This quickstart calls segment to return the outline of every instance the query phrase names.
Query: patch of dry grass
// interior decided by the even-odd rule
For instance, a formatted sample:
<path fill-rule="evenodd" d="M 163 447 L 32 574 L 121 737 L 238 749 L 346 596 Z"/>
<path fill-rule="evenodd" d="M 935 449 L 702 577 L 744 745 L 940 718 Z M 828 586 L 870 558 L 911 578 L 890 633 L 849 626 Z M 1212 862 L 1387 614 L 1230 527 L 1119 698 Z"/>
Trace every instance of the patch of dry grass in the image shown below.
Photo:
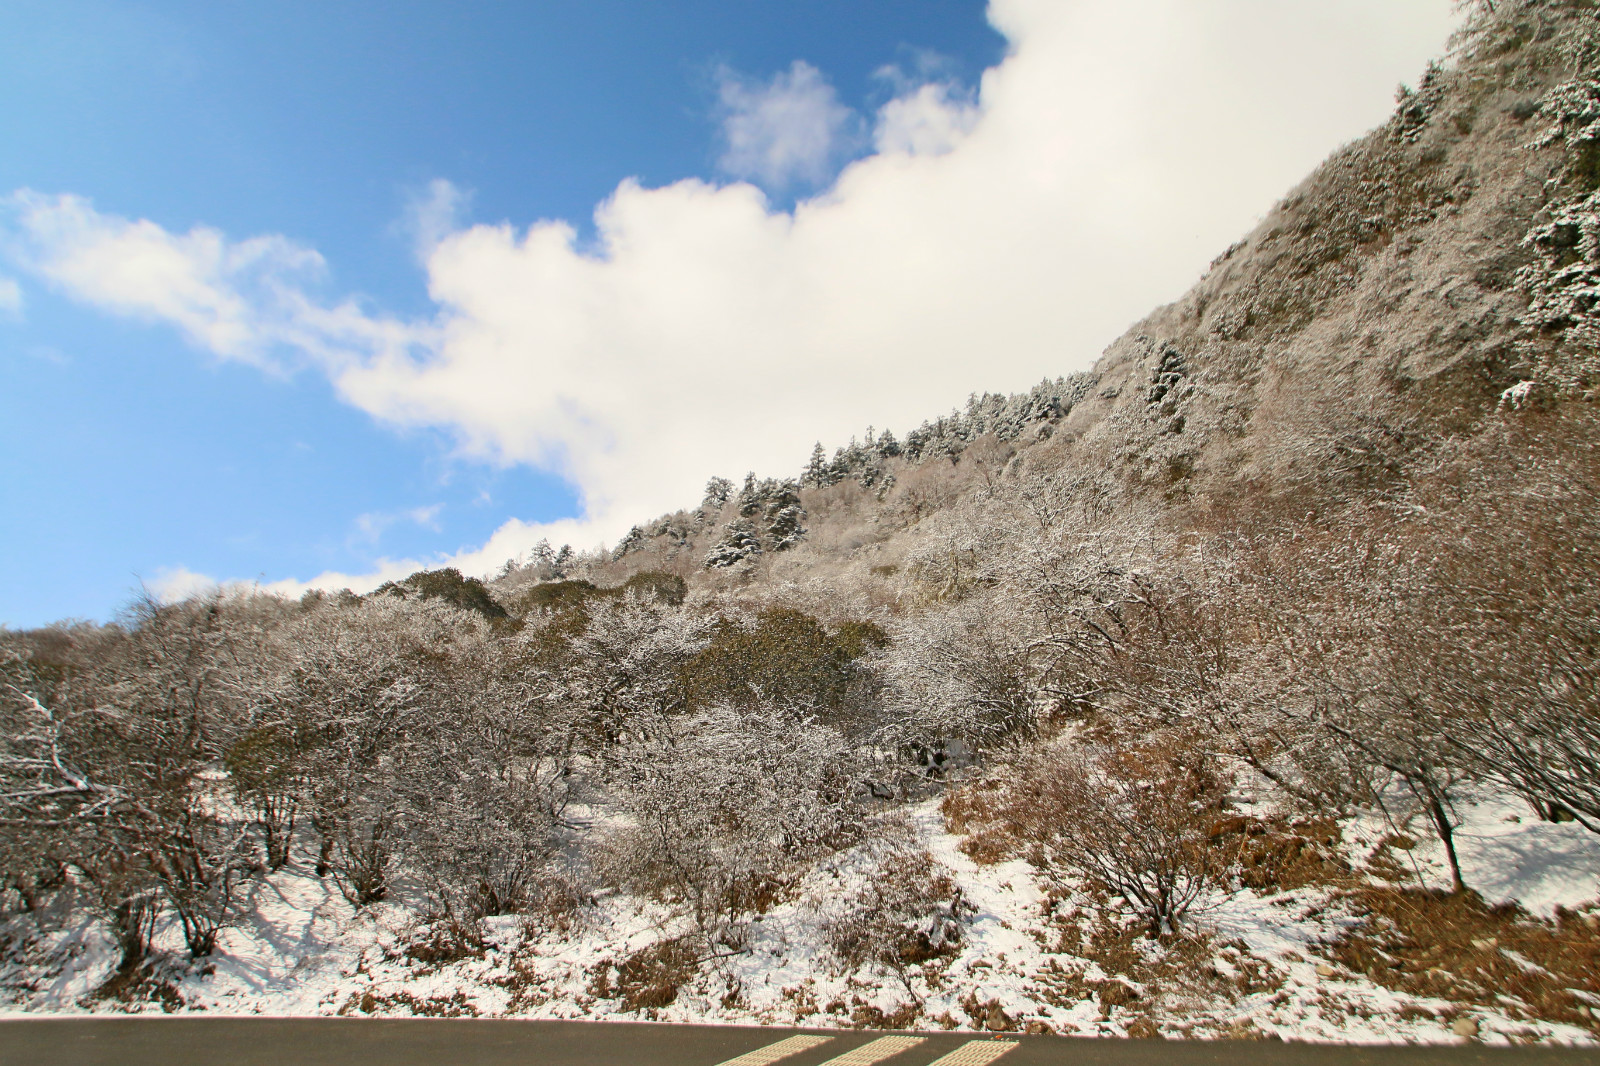
<path fill-rule="evenodd" d="M 1388 988 L 1465 1005 L 1493 1007 L 1513 1017 L 1566 1023 L 1600 1035 L 1600 1019 L 1593 1005 L 1600 1004 L 1600 919 L 1563 912 L 1554 921 L 1540 921 L 1515 906 L 1488 907 L 1475 893 L 1446 894 L 1382 886 L 1365 886 L 1346 892 L 1345 899 L 1367 919 L 1362 927 L 1332 945 L 1330 955 L 1343 965 Z"/>

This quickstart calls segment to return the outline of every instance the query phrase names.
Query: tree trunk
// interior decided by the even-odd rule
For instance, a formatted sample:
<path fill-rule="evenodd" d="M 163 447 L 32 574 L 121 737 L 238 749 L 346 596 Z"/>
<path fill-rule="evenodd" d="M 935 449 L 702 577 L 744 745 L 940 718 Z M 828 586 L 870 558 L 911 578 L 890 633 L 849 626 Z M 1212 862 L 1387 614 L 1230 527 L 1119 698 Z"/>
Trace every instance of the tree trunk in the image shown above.
<path fill-rule="evenodd" d="M 1460 894 L 1466 890 L 1453 837 L 1454 828 L 1440 799 L 1430 791 L 1427 803 L 1430 816 L 1434 823 L 1437 834 L 1445 849 L 1452 877 L 1452 894 Z"/>

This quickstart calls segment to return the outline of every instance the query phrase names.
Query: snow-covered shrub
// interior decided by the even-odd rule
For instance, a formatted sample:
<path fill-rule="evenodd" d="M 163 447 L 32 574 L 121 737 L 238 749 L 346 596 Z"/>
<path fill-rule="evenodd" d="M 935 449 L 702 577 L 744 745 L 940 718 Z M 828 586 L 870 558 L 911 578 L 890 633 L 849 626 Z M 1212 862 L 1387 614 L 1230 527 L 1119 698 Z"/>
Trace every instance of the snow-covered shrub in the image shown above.
<path fill-rule="evenodd" d="M 1548 405 L 1503 414 L 1478 437 L 1445 450 L 1437 463 L 1416 479 L 1413 515 L 1407 523 L 1406 567 L 1392 569 L 1394 594 L 1409 603 L 1393 642 L 1419 649 L 1412 657 L 1422 675 L 1414 688 L 1448 760 L 1521 794 L 1546 816 L 1563 810 L 1600 832 L 1600 652 L 1593 620 L 1600 615 L 1600 457 L 1593 444 L 1600 421 L 1592 402 Z"/>
<path fill-rule="evenodd" d="M 487 915 L 530 912 L 557 874 L 552 868 L 560 846 L 562 815 L 569 801 L 579 709 L 562 699 L 559 686 L 529 663 L 516 643 L 495 641 L 458 666 L 457 683 L 473 695 L 444 704 L 412 738 L 417 752 L 397 786 L 402 798 L 401 815 L 405 836 L 402 858 L 422 882 L 435 915 L 470 931 Z"/>
<path fill-rule="evenodd" d="M 238 915 L 240 883 L 253 867 L 248 839 L 221 814 L 211 769 L 241 710 L 229 678 L 245 667 L 258 644 L 258 619 L 248 601 L 214 594 L 167 606 L 144 597 L 130 606 L 119 627 L 62 631 L 0 651 L 0 817 L 52 830 L 48 850 L 93 883 L 130 962 L 145 954 L 149 933 L 163 902 L 178 913 L 191 955 L 210 953 L 218 930 Z"/>
<path fill-rule="evenodd" d="M 556 830 L 560 804 L 552 802 L 552 792 L 565 792 L 564 783 L 535 766 L 514 771 L 515 776 L 502 778 L 472 766 L 449 774 L 450 781 L 430 781 L 427 790 L 411 797 L 406 810 L 407 828 L 406 859 L 422 880 L 436 915 L 472 925 L 487 916 L 522 912 L 531 905 L 548 864 L 557 852 Z"/>
<path fill-rule="evenodd" d="M 173 911 L 177 914 L 190 955 L 198 958 L 212 953 L 221 929 L 239 917 L 243 904 L 243 882 L 256 871 L 256 859 L 246 829 L 223 820 L 212 812 L 210 804 L 201 799 L 160 817 L 161 829 L 147 840 L 149 862 Z"/>
<path fill-rule="evenodd" d="M 834 958 L 847 967 L 880 969 L 894 975 L 914 998 L 918 998 L 910 983 L 911 969 L 957 950 L 963 937 L 963 922 L 970 910 L 954 880 L 936 866 L 930 854 L 903 823 L 892 822 L 862 845 L 868 864 L 855 889 L 828 909 L 823 931 Z"/>
<path fill-rule="evenodd" d="M 604 746 L 629 733 L 651 728 L 660 715 L 682 710 L 688 703 L 684 676 L 687 666 L 705 645 L 707 624 L 699 614 L 673 607 L 669 601 L 634 588 L 619 600 L 595 600 L 579 629 L 566 633 L 528 631 L 518 640 L 531 656 L 519 679 L 514 673 L 508 680 L 512 685 L 533 683 L 536 676 L 549 690 L 538 698 L 545 708 L 564 707 L 577 718 L 570 726 L 548 725 L 545 734 L 558 739 L 564 731 L 576 738 L 580 733 Z M 552 630 L 566 626 L 553 623 Z"/>
<path fill-rule="evenodd" d="M 224 760 L 235 797 L 241 808 L 250 812 L 261 835 L 268 868 L 275 871 L 288 863 L 303 789 L 303 753 L 291 727 L 283 722 L 252 729 L 227 749 Z"/>
<path fill-rule="evenodd" d="M 1029 641 L 990 598 L 967 601 L 909 619 L 902 626 L 885 662 L 896 710 L 895 739 L 926 772 L 940 772 L 955 751 L 978 752 L 1014 734 L 1031 732 L 1038 718 L 1038 690 Z"/>
<path fill-rule="evenodd" d="M 815 857 L 854 841 L 861 823 L 861 774 L 854 754 L 837 731 L 770 704 L 738 711 L 720 706 L 660 722 L 651 732 L 624 743 L 613 751 L 611 779 L 621 808 L 632 823 L 611 836 L 598 862 L 603 872 L 613 880 L 681 907 L 710 945 L 737 949 L 743 947 L 743 922 L 770 905 Z"/>
<path fill-rule="evenodd" d="M 384 595 L 355 603 L 318 606 L 287 630 L 283 640 L 290 653 L 264 682 L 259 697 L 265 724 L 281 723 L 305 740 L 303 805 L 322 839 L 318 873 L 333 873 L 343 893 L 358 905 L 385 899 L 403 824 L 402 783 L 407 780 L 431 725 L 452 715 L 473 677 L 472 664 L 483 656 L 489 628 L 481 613 L 461 611 L 437 598 L 408 599 Z"/>

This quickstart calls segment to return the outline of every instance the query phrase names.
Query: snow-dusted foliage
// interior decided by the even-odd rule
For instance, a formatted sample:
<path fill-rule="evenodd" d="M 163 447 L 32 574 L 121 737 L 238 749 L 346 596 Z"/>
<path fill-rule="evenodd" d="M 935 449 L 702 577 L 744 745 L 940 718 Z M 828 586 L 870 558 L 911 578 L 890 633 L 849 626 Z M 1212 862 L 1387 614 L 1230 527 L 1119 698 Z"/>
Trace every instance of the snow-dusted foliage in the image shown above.
<path fill-rule="evenodd" d="M 611 777 L 630 824 L 615 831 L 606 862 L 614 877 L 686 911 L 711 950 L 743 948 L 746 920 L 766 907 L 799 875 L 807 861 L 852 841 L 861 820 L 862 768 L 838 731 L 772 707 L 751 715 L 719 706 L 687 716 L 665 719 L 648 732 L 627 740 L 611 754 Z"/>
<path fill-rule="evenodd" d="M 1529 147 L 1537 149 L 1559 147 L 1565 157 L 1560 177 L 1553 183 L 1557 193 L 1522 242 L 1536 254 L 1533 262 L 1518 277 L 1532 297 L 1523 319 L 1546 343 L 1532 342 L 1528 345 L 1537 366 L 1551 385 L 1589 389 L 1600 367 L 1593 354 L 1600 346 L 1600 192 L 1595 191 L 1600 182 L 1600 81 L 1589 78 L 1564 83 L 1549 92 L 1540 103 L 1540 114 L 1554 121 Z M 1549 351 L 1549 340 L 1556 342 L 1557 352 Z"/>
<path fill-rule="evenodd" d="M 1336 1040 L 1593 1041 L 1600 1032 L 1600 406 L 1594 404 L 1600 30 L 1591 0 L 1498 0 L 1474 5 L 1452 62 L 1431 68 L 1381 129 L 1341 150 L 1214 265 L 1193 292 L 1132 328 L 1093 370 L 1013 396 L 984 395 L 902 437 L 871 431 L 831 454 L 819 444 L 799 479 L 712 479 L 699 506 L 641 523 L 609 553 L 542 545 L 487 582 L 442 569 L 410 576 L 371 595 L 219 596 L 137 606 L 115 624 L 0 632 L 0 1000 L 19 1009 L 196 1009 L 279 1013 L 470 1014 Z"/>
<path fill-rule="evenodd" d="M 1043 381 L 1028 392 L 1005 396 L 989 393 L 971 396 L 964 411 L 951 413 L 948 417 L 926 422 L 908 434 L 900 448 L 907 457 L 915 461 L 958 454 L 966 444 L 988 433 L 1003 441 L 1018 440 L 1032 427 L 1060 420 L 1093 387 L 1094 379 L 1091 374 L 1078 374 L 1069 377 Z"/>
<path fill-rule="evenodd" d="M 0 703 L 4 739 L 0 754 L 0 816 L 10 828 L 5 856 L 24 883 L 72 866 L 90 885 L 119 932 L 125 964 L 134 965 L 145 956 L 153 915 L 165 903 L 179 918 L 187 947 L 194 957 L 211 953 L 219 931 L 240 913 L 242 883 L 256 861 L 249 838 L 217 809 L 222 798 L 209 765 L 218 741 L 231 733 L 240 702 L 230 683 L 259 647 L 260 619 L 249 608 L 216 595 L 168 607 L 143 598 L 130 609 L 125 627 L 60 631 L 8 641 L 0 656 Z"/>
<path fill-rule="evenodd" d="M 740 518 L 730 523 L 724 530 L 722 538 L 708 551 L 702 564 L 708 569 L 723 569 L 731 567 L 762 552 L 761 539 L 748 519 Z"/>

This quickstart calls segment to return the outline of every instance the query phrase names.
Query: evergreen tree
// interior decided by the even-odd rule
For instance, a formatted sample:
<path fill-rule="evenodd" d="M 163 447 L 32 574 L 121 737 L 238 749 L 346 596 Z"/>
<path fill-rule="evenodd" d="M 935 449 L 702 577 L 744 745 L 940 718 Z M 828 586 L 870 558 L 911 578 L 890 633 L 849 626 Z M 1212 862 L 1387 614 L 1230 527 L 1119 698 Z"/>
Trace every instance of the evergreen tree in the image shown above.
<path fill-rule="evenodd" d="M 739 496 L 738 507 L 740 516 L 747 518 L 754 516 L 761 508 L 762 503 L 760 490 L 758 486 L 753 472 L 748 472 Z"/>
<path fill-rule="evenodd" d="M 819 440 L 815 445 L 810 461 L 802 480 L 805 484 L 817 487 L 822 487 L 832 483 L 829 474 L 829 465 L 823 446 Z"/>
<path fill-rule="evenodd" d="M 714 477 L 708 481 L 702 506 L 706 510 L 719 510 L 727 504 L 732 494 L 733 484 L 728 478 Z"/>

